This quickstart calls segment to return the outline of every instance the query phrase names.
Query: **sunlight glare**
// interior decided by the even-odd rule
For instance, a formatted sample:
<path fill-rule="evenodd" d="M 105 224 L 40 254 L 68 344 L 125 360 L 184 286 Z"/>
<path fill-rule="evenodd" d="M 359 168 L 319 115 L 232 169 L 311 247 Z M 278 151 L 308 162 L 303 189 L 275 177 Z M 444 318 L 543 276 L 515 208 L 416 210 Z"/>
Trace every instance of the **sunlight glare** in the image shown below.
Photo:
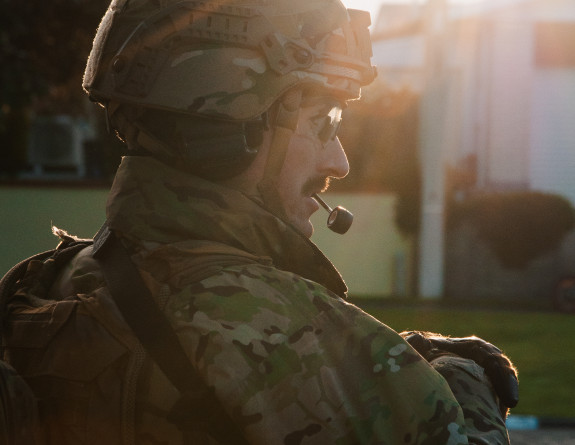
<path fill-rule="evenodd" d="M 365 10 L 370 12 L 372 23 L 374 23 L 376 19 L 381 5 L 385 3 L 393 3 L 420 4 L 425 3 L 425 0 L 342 0 L 343 4 L 348 8 L 355 9 Z M 475 3 L 486 0 L 449 0 L 450 2 L 461 3 Z"/>

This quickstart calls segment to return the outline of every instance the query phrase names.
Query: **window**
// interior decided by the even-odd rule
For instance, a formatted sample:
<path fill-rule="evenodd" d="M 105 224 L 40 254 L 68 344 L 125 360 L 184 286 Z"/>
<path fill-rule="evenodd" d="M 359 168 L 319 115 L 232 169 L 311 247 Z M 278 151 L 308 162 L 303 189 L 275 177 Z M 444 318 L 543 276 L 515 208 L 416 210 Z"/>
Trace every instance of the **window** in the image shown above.
<path fill-rule="evenodd" d="M 575 67 L 575 23 L 557 22 L 540 22 L 535 25 L 535 62 L 537 67 L 546 68 Z"/>

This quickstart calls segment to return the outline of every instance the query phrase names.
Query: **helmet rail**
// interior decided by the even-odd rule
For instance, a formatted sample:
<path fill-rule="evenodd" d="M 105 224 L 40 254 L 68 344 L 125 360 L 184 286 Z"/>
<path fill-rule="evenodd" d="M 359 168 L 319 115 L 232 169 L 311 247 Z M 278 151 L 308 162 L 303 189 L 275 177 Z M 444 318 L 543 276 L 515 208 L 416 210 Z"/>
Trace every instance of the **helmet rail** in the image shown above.
<path fill-rule="evenodd" d="M 128 14 L 129 6 L 122 9 L 110 8 L 98 32 L 84 79 L 84 86 L 93 100 L 106 104 L 110 100 L 228 120 L 251 120 L 262 114 L 289 89 L 302 84 L 324 89 L 343 100 L 358 98 L 361 86 L 371 82 L 376 74 L 370 62 L 371 48 L 368 27 L 370 23 L 369 14 L 363 11 L 345 9 L 339 1 L 311 0 L 305 8 L 300 4 L 290 16 L 280 14 L 268 3 L 243 5 L 240 0 L 232 4 L 215 1 L 200 1 L 183 0 L 137 18 Z M 322 7 L 334 9 L 320 25 L 311 25 Z M 113 35 L 118 27 L 130 30 L 126 38 Z"/>

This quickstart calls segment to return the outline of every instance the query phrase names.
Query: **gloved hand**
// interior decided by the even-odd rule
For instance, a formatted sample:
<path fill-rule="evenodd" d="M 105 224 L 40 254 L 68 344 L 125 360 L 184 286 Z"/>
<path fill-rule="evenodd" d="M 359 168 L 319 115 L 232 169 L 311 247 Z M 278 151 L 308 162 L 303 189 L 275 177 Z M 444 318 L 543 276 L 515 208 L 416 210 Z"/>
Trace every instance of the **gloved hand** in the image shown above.
<path fill-rule="evenodd" d="M 477 337 L 451 338 L 427 332 L 415 331 L 408 331 L 400 334 L 408 343 L 428 361 L 440 355 L 442 351 L 452 353 L 464 358 L 471 359 L 485 370 L 501 403 L 508 408 L 514 408 L 518 402 L 518 381 L 516 369 L 506 355 L 497 347 Z"/>

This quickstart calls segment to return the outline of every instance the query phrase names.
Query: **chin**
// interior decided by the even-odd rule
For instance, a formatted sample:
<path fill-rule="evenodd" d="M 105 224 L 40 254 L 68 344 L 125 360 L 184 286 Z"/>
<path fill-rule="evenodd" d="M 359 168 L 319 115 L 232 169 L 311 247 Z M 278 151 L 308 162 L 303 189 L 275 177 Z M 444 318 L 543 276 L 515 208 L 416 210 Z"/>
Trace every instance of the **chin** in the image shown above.
<path fill-rule="evenodd" d="M 304 224 L 300 225 L 297 226 L 304 236 L 305 235 L 308 239 L 309 237 L 310 239 L 313 234 L 314 230 L 314 228 L 312 224 L 309 220 Z"/>
<path fill-rule="evenodd" d="M 298 231 L 308 238 L 312 236 L 314 229 L 310 219 L 312 215 L 317 209 L 318 205 L 316 201 L 310 198 L 305 201 L 305 205 L 295 209 L 290 213 L 288 209 L 288 218 L 291 224 L 296 227 Z"/>
<path fill-rule="evenodd" d="M 309 238 L 311 237 L 314 231 L 313 225 L 312 224 L 309 220 L 291 219 L 290 222 L 292 226 L 293 226 L 306 237 Z"/>

